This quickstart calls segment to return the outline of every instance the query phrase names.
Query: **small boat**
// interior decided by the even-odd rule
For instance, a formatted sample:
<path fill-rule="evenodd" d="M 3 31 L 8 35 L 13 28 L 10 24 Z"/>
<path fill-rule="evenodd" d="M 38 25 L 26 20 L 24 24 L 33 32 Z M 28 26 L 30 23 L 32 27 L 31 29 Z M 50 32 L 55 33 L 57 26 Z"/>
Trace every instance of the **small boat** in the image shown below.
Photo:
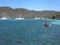
<path fill-rule="evenodd" d="M 44 23 L 44 24 L 45 27 L 49 27 L 52 26 L 48 23 Z"/>

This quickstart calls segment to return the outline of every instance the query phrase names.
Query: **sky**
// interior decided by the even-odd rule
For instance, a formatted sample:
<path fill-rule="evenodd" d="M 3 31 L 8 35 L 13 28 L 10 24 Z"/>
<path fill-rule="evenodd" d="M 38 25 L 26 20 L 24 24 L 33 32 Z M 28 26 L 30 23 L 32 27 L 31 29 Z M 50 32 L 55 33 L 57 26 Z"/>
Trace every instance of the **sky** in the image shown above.
<path fill-rule="evenodd" d="M 51 10 L 60 11 L 60 0 L 0 0 L 0 7 L 3 6 L 7 6 L 13 8 L 25 8 L 31 10 L 35 10 L 39 11 L 46 10 Z"/>

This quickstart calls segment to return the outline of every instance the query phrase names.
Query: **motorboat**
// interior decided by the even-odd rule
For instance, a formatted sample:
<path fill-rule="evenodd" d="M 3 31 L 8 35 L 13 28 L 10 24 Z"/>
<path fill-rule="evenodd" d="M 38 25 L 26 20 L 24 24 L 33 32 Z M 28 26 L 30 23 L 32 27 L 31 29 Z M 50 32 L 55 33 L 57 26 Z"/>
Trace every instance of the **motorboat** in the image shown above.
<path fill-rule="evenodd" d="M 49 27 L 52 26 L 48 23 L 44 23 L 44 24 L 45 27 Z"/>

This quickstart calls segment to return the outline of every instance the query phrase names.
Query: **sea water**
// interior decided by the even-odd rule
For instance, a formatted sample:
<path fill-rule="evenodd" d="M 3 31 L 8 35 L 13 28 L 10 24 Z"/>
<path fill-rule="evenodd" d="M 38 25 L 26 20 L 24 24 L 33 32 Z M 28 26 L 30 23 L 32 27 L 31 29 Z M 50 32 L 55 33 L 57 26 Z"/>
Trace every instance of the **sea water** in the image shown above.
<path fill-rule="evenodd" d="M 37 20 L 31 19 L 33 20 L 28 19 L 26 20 L 0 20 L 0 45 L 60 45 L 60 21 L 58 20 Z M 46 22 L 48 23 L 52 26 L 49 27 L 45 27 L 43 23 L 45 23 Z"/>

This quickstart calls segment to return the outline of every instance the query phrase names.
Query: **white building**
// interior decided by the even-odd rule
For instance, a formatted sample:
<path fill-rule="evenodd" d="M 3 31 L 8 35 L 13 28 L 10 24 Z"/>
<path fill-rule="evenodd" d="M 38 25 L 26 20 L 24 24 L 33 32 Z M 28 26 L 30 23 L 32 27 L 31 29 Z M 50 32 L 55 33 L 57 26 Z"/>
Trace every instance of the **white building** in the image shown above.
<path fill-rule="evenodd" d="M 19 18 L 14 18 L 14 20 L 24 20 L 24 18 L 23 18 L 17 17 Z"/>
<path fill-rule="evenodd" d="M 41 18 L 34 18 L 36 20 Z"/>
<path fill-rule="evenodd" d="M 1 17 L 3 18 L 0 18 L 0 20 L 7 20 L 9 18 L 5 17 Z"/>

